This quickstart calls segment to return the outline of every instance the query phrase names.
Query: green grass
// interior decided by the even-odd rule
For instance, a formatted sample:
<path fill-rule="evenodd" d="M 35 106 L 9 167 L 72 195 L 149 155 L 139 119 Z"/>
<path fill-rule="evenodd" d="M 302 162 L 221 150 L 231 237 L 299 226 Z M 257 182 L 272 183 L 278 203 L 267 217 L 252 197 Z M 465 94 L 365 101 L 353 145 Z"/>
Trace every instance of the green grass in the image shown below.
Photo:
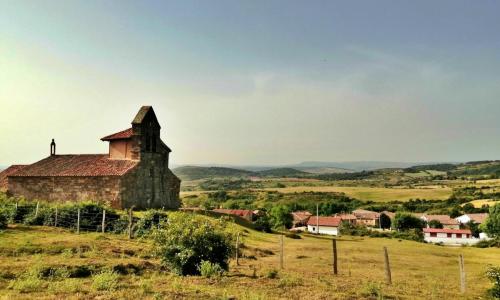
<path fill-rule="evenodd" d="M 452 192 L 451 188 L 438 186 L 426 188 L 394 188 L 372 187 L 360 187 L 322 186 L 293 186 L 295 187 L 275 188 L 268 188 L 263 190 L 276 191 L 283 193 L 319 192 L 340 192 L 345 194 L 350 197 L 361 200 L 369 200 L 379 202 L 393 201 L 395 200 L 406 201 L 413 199 L 446 200 L 450 196 Z"/>
<path fill-rule="evenodd" d="M 161 269 L 158 260 L 150 256 L 151 244 L 146 240 L 128 240 L 125 236 L 91 233 L 77 234 L 55 228 L 15 226 L 0 233 L 0 294 L 6 299 L 40 298 L 49 299 L 73 298 L 130 299 L 180 298 L 195 299 L 226 299 L 232 297 L 239 299 L 353 299 L 384 296 L 401 299 L 476 299 L 483 296 L 490 284 L 483 274 L 488 264 L 500 265 L 500 249 L 494 248 L 483 249 L 468 247 L 444 247 L 394 239 L 385 239 L 354 237 L 342 237 L 338 239 L 339 276 L 332 276 L 331 239 L 303 234 L 302 239 L 284 239 L 284 270 L 279 270 L 279 235 L 262 233 L 234 225 L 242 234 L 243 246 L 239 266 L 232 261 L 228 272 L 218 279 L 199 276 L 181 277 Z M 465 296 L 459 295 L 458 254 L 464 254 L 468 288 Z M 386 285 L 384 281 L 383 258 L 382 246 L 388 247 L 393 277 L 393 286 Z M 23 254 L 12 256 L 16 249 L 28 245 L 42 250 L 39 255 Z M 61 245 L 73 251 L 45 251 L 55 245 Z M 56 277 L 55 272 L 35 271 L 40 270 L 60 270 Z M 14 289 L 14 282 L 22 282 Z M 117 273 L 109 276 L 110 269 Z M 44 274 L 38 278 L 32 274 Z M 100 279 L 99 274 L 108 274 Z"/>

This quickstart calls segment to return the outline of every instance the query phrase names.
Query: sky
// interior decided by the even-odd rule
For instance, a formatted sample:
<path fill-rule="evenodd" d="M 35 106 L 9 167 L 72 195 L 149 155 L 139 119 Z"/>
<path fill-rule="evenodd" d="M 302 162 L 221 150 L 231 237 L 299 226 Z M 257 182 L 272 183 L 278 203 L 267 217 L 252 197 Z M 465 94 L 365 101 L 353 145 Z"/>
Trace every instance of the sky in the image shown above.
<path fill-rule="evenodd" d="M 101 137 L 127 128 L 141 105 L 152 105 L 162 127 L 162 139 L 172 148 L 171 161 L 175 164 L 241 164 L 247 165 L 286 164 L 308 161 L 403 161 L 407 162 L 468 161 L 500 158 L 500 1 L 423 1 L 332 1 L 233 1 L 94 1 L 20 1 L 0 0 L 0 165 L 31 163 L 48 156 L 50 140 L 55 137 L 58 153 L 107 153 L 107 143 L 100 141 Z"/>

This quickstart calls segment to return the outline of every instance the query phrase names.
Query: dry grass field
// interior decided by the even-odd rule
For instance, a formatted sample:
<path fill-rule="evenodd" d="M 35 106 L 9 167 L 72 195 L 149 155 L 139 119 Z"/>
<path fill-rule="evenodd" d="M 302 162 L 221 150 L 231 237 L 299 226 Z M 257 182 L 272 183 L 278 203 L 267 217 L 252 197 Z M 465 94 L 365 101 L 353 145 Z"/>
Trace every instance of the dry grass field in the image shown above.
<path fill-rule="evenodd" d="M 151 246 L 148 240 L 129 240 L 121 235 L 89 233 L 78 234 L 55 228 L 14 226 L 0 233 L 0 299 L 24 299 L 28 298 L 51 299 L 246 299 L 457 299 L 477 299 L 483 296 L 490 283 L 482 274 L 488 264 L 500 265 L 500 248 L 483 249 L 468 247 L 445 247 L 400 240 L 354 237 L 342 237 L 338 238 L 339 276 L 332 275 L 331 238 L 305 235 L 300 239 L 284 238 L 284 270 L 279 270 L 279 235 L 256 232 L 242 227 L 237 227 L 243 234 L 243 256 L 238 267 L 232 260 L 229 272 L 220 279 L 209 279 L 196 276 L 180 277 L 161 269 L 158 260 L 151 257 Z M 91 269 L 94 273 L 107 268 L 113 268 L 121 273 L 118 278 L 116 289 L 112 291 L 97 291 L 93 283 L 96 279 L 95 275 L 73 271 L 83 269 Z M 16 279 L 22 283 L 22 273 L 34 269 L 50 269 L 51 273 L 35 282 L 24 282 L 26 290 L 8 288 Z M 467 277 L 467 291 L 464 296 L 459 293 L 458 254 L 464 254 Z M 384 278 L 382 246 L 389 248 L 393 279 L 393 285 L 384 284 Z M 70 276 L 55 276 L 58 270 L 73 270 Z M 276 278 L 272 276 L 274 270 L 278 270 Z"/>
<path fill-rule="evenodd" d="M 276 191 L 283 193 L 319 192 L 338 192 L 345 193 L 347 196 L 361 200 L 368 200 L 380 202 L 396 200 L 407 201 L 411 199 L 421 199 L 444 200 L 450 196 L 452 192 L 451 188 L 438 186 L 415 188 L 393 188 L 371 187 L 361 187 L 323 186 L 293 186 L 295 187 L 275 188 L 267 188 L 263 190 Z"/>

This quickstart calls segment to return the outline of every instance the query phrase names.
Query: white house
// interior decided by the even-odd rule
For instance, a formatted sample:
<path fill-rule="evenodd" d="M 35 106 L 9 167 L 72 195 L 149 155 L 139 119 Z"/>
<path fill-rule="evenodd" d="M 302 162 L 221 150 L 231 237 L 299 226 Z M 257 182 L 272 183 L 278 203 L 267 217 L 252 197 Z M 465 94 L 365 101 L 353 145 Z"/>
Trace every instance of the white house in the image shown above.
<path fill-rule="evenodd" d="M 308 232 L 313 233 L 325 234 L 330 235 L 335 235 L 335 236 L 339 235 L 339 229 L 342 219 L 338 217 L 311 216 L 307 223 L 307 228 Z"/>
<path fill-rule="evenodd" d="M 470 221 L 474 221 L 474 223 L 480 224 L 484 223 L 488 216 L 488 213 L 472 213 L 470 214 L 465 214 L 459 217 L 455 218 L 455 220 L 462 224 L 466 224 L 470 222 Z"/>
<path fill-rule="evenodd" d="M 433 228 L 423 228 L 424 236 L 424 241 L 431 243 L 441 243 L 450 245 L 475 244 L 481 240 L 473 237 L 470 230 L 452 229 L 445 228 L 441 229 Z"/>

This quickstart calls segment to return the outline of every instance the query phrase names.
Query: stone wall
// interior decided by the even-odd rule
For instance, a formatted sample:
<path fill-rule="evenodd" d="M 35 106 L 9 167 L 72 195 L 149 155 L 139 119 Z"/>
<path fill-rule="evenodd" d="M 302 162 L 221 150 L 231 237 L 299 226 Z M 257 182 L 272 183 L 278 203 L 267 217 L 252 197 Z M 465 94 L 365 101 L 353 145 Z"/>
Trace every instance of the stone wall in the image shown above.
<path fill-rule="evenodd" d="M 137 208 L 156 208 L 175 209 L 180 206 L 179 196 L 180 184 L 179 180 L 168 168 L 168 153 L 151 153 L 143 152 L 141 155 L 141 160 L 137 167 L 132 171 L 123 176 L 122 183 L 122 204 L 125 208 L 133 206 Z"/>
<path fill-rule="evenodd" d="M 83 201 L 88 200 L 106 203 L 116 208 L 122 207 L 120 191 L 121 178 L 117 176 L 97 176 L 95 177 L 8 177 L 9 194 L 15 196 L 22 196 L 29 200 L 39 199 L 37 200 L 58 201 L 62 202 L 69 201 Z"/>

